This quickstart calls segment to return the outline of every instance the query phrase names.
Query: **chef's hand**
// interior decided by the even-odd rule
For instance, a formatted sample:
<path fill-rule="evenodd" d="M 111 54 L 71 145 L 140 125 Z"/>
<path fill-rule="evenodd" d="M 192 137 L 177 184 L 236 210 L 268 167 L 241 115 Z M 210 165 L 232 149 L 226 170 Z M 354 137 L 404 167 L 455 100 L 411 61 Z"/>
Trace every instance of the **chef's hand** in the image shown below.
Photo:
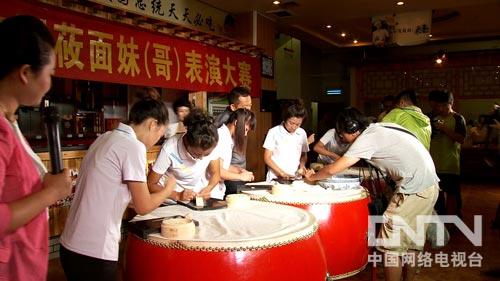
<path fill-rule="evenodd" d="M 63 171 L 55 175 L 48 173 L 45 174 L 42 184 L 44 189 L 47 189 L 52 195 L 53 203 L 70 195 L 73 187 L 72 180 L 69 169 L 63 169 Z"/>
<path fill-rule="evenodd" d="M 315 142 L 315 135 L 314 133 L 312 134 L 309 136 L 308 135 L 307 141 L 308 145 L 309 145 Z"/>
<path fill-rule="evenodd" d="M 196 196 L 200 196 L 204 198 L 202 199 L 206 199 L 205 200 L 210 198 L 211 196 L 211 189 L 210 189 L 207 187 L 204 188 L 197 193 Z"/>
<path fill-rule="evenodd" d="M 310 169 L 308 171 L 307 169 L 304 175 L 304 181 L 309 184 L 315 184 L 315 180 L 314 182 L 311 178 L 311 176 L 315 174 L 314 170 Z"/>
<path fill-rule="evenodd" d="M 253 173 L 245 170 L 246 171 L 244 171 L 239 174 L 240 176 L 240 180 L 249 182 L 254 180 L 254 176 Z"/>
<path fill-rule="evenodd" d="M 316 173 L 315 172 L 313 169 L 306 169 L 304 176 L 307 178 L 308 178 Z"/>
<path fill-rule="evenodd" d="M 280 174 L 279 177 L 279 178 L 287 180 L 294 179 L 295 177 L 295 175 L 291 175 L 287 173 L 284 172 Z"/>
<path fill-rule="evenodd" d="M 301 165 L 300 167 L 299 165 L 299 169 L 298 169 L 295 174 L 297 177 L 302 176 L 304 176 L 307 169 L 306 168 L 306 167 Z"/>
<path fill-rule="evenodd" d="M 183 201 L 190 201 L 194 199 L 196 195 L 196 193 L 191 189 L 185 189 L 181 192 L 181 196 L 180 200 Z"/>

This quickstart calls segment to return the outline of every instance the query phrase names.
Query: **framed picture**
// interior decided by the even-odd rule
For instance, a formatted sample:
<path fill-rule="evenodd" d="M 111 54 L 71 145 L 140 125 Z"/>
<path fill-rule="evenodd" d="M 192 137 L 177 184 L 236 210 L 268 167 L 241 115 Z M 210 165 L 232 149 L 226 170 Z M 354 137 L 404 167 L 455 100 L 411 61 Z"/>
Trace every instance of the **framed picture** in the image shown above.
<path fill-rule="evenodd" d="M 261 58 L 261 73 L 263 77 L 272 78 L 274 78 L 274 61 L 272 57 L 267 57 L 269 56 L 262 55 Z"/>

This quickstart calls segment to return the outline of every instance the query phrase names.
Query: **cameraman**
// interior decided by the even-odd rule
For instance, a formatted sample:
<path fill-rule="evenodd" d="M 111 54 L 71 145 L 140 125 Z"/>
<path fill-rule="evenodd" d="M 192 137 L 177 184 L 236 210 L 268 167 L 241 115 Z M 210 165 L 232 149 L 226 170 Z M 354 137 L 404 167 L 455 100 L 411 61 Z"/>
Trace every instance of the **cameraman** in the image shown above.
<path fill-rule="evenodd" d="M 442 191 L 436 204 L 436 211 L 441 215 L 456 215 L 461 217 L 461 211 L 462 203 L 460 187 L 460 159 L 461 145 L 464 142 L 466 134 L 466 123 L 464 117 L 452 109 L 454 99 L 452 93 L 448 92 L 435 90 L 429 93 L 429 103 L 432 109 L 430 116 L 432 128 L 432 135 L 431 139 L 430 152 L 435 164 L 437 174 L 440 179 L 440 187 Z"/>

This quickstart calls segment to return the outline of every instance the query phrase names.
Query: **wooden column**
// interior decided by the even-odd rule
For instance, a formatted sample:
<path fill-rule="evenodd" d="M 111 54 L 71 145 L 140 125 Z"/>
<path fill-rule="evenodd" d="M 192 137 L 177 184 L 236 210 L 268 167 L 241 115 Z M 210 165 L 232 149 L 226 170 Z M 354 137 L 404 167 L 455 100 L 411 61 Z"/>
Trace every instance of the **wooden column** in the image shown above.
<path fill-rule="evenodd" d="M 236 16 L 237 26 L 236 39 L 240 41 L 258 46 L 264 50 L 264 54 L 274 58 L 276 45 L 275 47 L 276 22 L 256 12 L 249 12 L 251 13 L 240 14 Z M 248 134 L 247 157 L 247 169 L 254 172 L 256 182 L 265 180 L 265 164 L 263 158 L 264 149 L 262 147 L 266 135 L 272 124 L 272 117 L 270 112 L 261 112 L 260 109 L 261 98 L 252 98 L 252 111 L 256 114 L 257 124 L 256 130 Z M 276 84 L 274 80 L 262 77 L 262 90 L 276 90 Z"/>

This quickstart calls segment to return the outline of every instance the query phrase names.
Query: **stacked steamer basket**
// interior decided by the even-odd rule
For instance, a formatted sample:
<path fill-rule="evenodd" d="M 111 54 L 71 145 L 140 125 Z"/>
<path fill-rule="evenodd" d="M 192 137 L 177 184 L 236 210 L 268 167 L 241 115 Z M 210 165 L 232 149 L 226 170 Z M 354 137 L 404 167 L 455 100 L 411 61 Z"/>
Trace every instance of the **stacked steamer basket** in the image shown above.
<path fill-rule="evenodd" d="M 151 234 L 145 239 L 130 233 L 126 249 L 126 263 L 124 279 L 133 281 L 146 280 L 150 281 L 205 280 L 211 281 L 238 280 L 247 281 L 262 280 L 295 281 L 312 280 L 323 281 L 327 275 L 326 261 L 317 230 L 319 225 L 313 215 L 301 209 L 289 206 L 245 200 L 245 198 L 233 197 L 229 208 L 206 211 L 195 211 L 179 205 L 161 207 L 146 216 L 138 216 L 134 220 L 171 217 L 179 214 L 191 216 L 198 224 L 194 234 L 183 237 L 165 237 L 158 233 Z"/>
<path fill-rule="evenodd" d="M 363 270 L 368 262 L 368 243 L 367 239 L 368 225 L 368 208 L 369 198 L 368 194 L 359 184 L 359 177 L 355 188 L 343 189 L 326 189 L 317 185 L 310 185 L 298 180 L 288 187 L 282 186 L 271 191 L 262 190 L 250 191 L 243 191 L 254 200 L 278 203 L 298 207 L 308 211 L 315 216 L 319 223 L 319 234 L 326 256 L 329 279 L 339 279 L 351 276 Z"/>

